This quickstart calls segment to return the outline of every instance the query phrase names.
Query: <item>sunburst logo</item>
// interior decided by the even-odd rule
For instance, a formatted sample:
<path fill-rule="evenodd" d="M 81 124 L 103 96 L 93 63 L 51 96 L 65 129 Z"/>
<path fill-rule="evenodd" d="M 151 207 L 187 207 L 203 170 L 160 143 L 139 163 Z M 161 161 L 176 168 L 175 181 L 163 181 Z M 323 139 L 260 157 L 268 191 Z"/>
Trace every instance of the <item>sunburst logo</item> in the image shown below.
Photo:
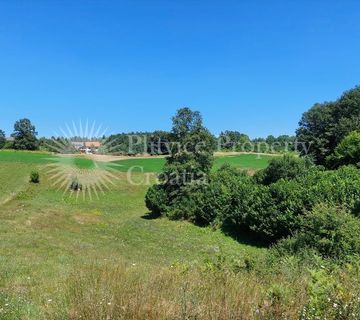
<path fill-rule="evenodd" d="M 60 135 L 56 132 L 54 137 L 46 143 L 48 149 L 52 151 L 55 155 L 49 159 L 50 163 L 46 167 L 46 172 L 52 182 L 52 186 L 57 188 L 58 191 L 62 190 L 64 194 L 85 200 L 97 198 L 102 194 L 114 187 L 119 177 L 117 173 L 118 169 L 121 165 L 110 161 L 109 155 L 117 146 L 116 139 L 112 139 L 106 138 L 107 129 L 102 129 L 102 125 L 97 126 L 94 121 L 90 126 L 88 121 L 84 122 L 80 121 L 77 126 L 73 121 L 71 127 L 67 124 L 59 129 Z"/>

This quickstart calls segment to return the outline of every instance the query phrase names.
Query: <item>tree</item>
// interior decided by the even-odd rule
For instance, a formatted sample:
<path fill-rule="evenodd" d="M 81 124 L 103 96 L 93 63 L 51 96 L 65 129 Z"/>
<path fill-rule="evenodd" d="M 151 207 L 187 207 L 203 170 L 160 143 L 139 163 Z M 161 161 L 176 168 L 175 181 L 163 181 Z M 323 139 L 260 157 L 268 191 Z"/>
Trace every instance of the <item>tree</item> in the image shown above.
<path fill-rule="evenodd" d="M 185 180 L 181 181 L 181 183 L 187 183 L 189 179 L 196 179 L 198 175 L 207 174 L 210 172 L 212 165 L 213 157 L 212 155 L 215 148 L 215 139 L 203 125 L 201 116 L 199 112 L 190 110 L 189 108 L 183 108 L 178 110 L 176 115 L 172 118 L 173 122 L 173 125 L 171 133 L 171 155 L 167 158 L 167 162 L 164 169 L 164 173 L 169 177 L 175 173 L 186 172 Z"/>
<path fill-rule="evenodd" d="M 298 141 L 305 144 L 305 148 L 301 148 L 300 152 L 301 156 L 308 155 L 312 156 L 317 164 L 324 164 L 326 157 L 330 154 L 332 149 L 335 148 L 335 144 L 332 133 L 330 132 L 331 124 L 335 122 L 332 113 L 334 105 L 330 103 L 323 104 L 316 104 L 308 111 L 304 113 L 299 123 L 299 127 L 296 132 L 297 138 Z"/>
<path fill-rule="evenodd" d="M 339 99 L 334 102 L 326 102 L 322 104 L 316 104 L 308 111 L 304 113 L 299 123 L 299 127 L 296 133 L 298 142 L 300 142 L 301 150 L 299 150 L 302 155 L 311 155 L 317 164 L 325 165 L 327 163 L 326 158 L 333 153 L 336 147 L 345 136 L 351 132 L 356 130 L 360 130 L 360 86 L 344 93 Z M 307 148 L 302 147 L 304 142 Z"/>
<path fill-rule="evenodd" d="M 245 134 L 241 133 L 237 131 L 230 131 L 226 130 L 228 131 L 222 132 L 220 133 L 219 138 L 219 145 L 220 145 L 222 149 L 236 151 L 246 151 L 246 148 L 251 148 L 250 144 L 251 142 L 249 136 Z"/>
<path fill-rule="evenodd" d="M 328 165 L 332 168 L 337 168 L 344 165 L 348 165 L 353 164 L 360 168 L 360 132 L 354 131 L 349 134 L 339 143 L 335 149 L 334 153 L 327 158 Z"/>
<path fill-rule="evenodd" d="M 202 122 L 202 117 L 198 111 L 192 111 L 189 107 L 185 107 L 178 110 L 176 115 L 172 119 L 173 125 L 172 130 L 172 134 L 176 136 L 178 141 L 182 140 L 189 134 L 201 131 L 203 129 Z"/>
<path fill-rule="evenodd" d="M 14 149 L 23 150 L 36 150 L 38 146 L 37 139 L 36 137 L 37 133 L 35 129 L 35 126 L 32 125 L 30 120 L 28 119 L 21 119 L 16 122 L 14 126 L 14 132 L 11 137 L 14 137 Z"/>
<path fill-rule="evenodd" d="M 0 148 L 1 150 L 4 146 L 6 142 L 5 132 L 2 130 L 0 130 Z"/>
<path fill-rule="evenodd" d="M 188 208 L 186 204 L 187 195 L 190 189 L 206 179 L 212 167 L 213 161 L 213 153 L 215 146 L 215 139 L 203 125 L 201 116 L 199 112 L 190 110 L 189 108 L 183 108 L 178 110 L 176 114 L 173 118 L 173 125 L 171 133 L 170 155 L 166 160 L 163 172 L 159 175 L 160 184 L 149 189 L 146 198 L 146 205 L 152 211 L 158 213 L 165 213 L 173 218 L 185 217 Z"/>
<path fill-rule="evenodd" d="M 164 155 L 169 154 L 170 137 L 169 132 L 163 131 L 154 131 L 154 132 L 148 135 L 147 138 L 147 152 L 151 155 Z"/>

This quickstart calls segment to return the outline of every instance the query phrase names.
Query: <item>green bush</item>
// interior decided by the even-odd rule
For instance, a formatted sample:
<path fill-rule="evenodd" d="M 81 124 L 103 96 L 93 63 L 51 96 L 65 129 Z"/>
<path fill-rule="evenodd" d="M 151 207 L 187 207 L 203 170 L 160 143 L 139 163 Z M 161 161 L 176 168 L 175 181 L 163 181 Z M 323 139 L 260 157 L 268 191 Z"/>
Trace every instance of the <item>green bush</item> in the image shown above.
<path fill-rule="evenodd" d="M 333 168 L 337 168 L 344 165 L 355 165 L 360 168 L 360 132 L 355 131 L 352 132 L 343 139 L 335 149 L 334 153 L 327 158 L 328 165 Z"/>
<path fill-rule="evenodd" d="M 194 191 L 187 194 L 187 200 L 183 202 L 182 212 L 188 212 L 187 217 L 200 224 L 206 225 L 212 223 L 220 225 L 225 229 L 231 229 L 236 235 L 245 230 L 250 230 L 267 242 L 271 243 L 293 234 L 301 228 L 303 217 L 317 205 L 324 202 L 330 206 L 342 206 L 345 210 L 356 212 L 360 197 L 360 171 L 351 166 L 341 168 L 335 171 L 329 171 L 311 170 L 305 175 L 292 180 L 286 180 L 282 179 L 268 186 L 256 183 L 254 179 L 243 174 L 237 173 L 230 168 L 224 168 L 212 174 L 209 183 Z"/>
<path fill-rule="evenodd" d="M 33 183 L 39 183 L 40 181 L 40 176 L 38 171 L 35 170 L 31 172 L 30 175 L 30 182 Z"/>
<path fill-rule="evenodd" d="M 235 186 L 240 177 L 245 175 L 228 165 L 224 165 L 218 170 L 210 175 L 209 178 L 208 184 L 202 185 L 192 191 L 190 194 L 192 201 L 188 202 L 194 205 L 192 219 L 196 223 L 200 225 L 208 225 L 220 220 L 223 215 L 231 208 L 231 191 Z"/>
<path fill-rule="evenodd" d="M 73 178 L 71 183 L 70 186 L 70 190 L 75 191 L 81 191 L 82 189 L 82 185 L 79 181 L 77 177 Z"/>
<path fill-rule="evenodd" d="M 162 214 L 167 212 L 167 206 L 168 202 L 167 195 L 163 186 L 164 185 L 155 185 L 151 187 L 150 187 L 147 192 L 145 198 L 145 203 L 147 207 L 152 213 L 157 214 Z"/>
<path fill-rule="evenodd" d="M 313 165 L 309 158 L 301 158 L 291 155 L 284 155 L 283 157 L 275 158 L 270 161 L 268 167 L 256 173 L 254 177 L 257 182 L 262 184 L 269 185 L 276 182 L 281 179 L 289 180 L 297 177 L 304 176 Z"/>
<path fill-rule="evenodd" d="M 5 132 L 2 130 L 0 130 L 0 149 L 1 149 L 5 146 L 6 140 Z"/>
<path fill-rule="evenodd" d="M 301 314 L 300 319 L 304 320 L 331 319 L 358 320 L 360 313 L 360 292 L 358 289 L 358 282 L 353 279 L 359 279 L 360 273 L 360 265 L 359 260 L 355 258 L 341 268 L 334 267 L 329 270 L 325 268 L 310 270 L 311 280 L 307 287 L 307 293 L 309 297 L 308 303 L 304 307 Z"/>
<path fill-rule="evenodd" d="M 326 258 L 342 259 L 355 254 L 360 254 L 360 220 L 341 208 L 331 207 L 324 205 L 318 205 L 308 214 L 303 218 L 298 232 L 294 237 L 281 241 L 278 246 L 287 250 L 293 253 L 297 253 L 306 248 L 313 249 Z"/>
<path fill-rule="evenodd" d="M 14 149 L 14 141 L 8 140 L 6 140 L 3 146 L 3 149 Z"/>
<path fill-rule="evenodd" d="M 311 155 L 317 164 L 325 165 L 327 157 L 333 153 L 336 147 L 341 141 L 346 136 L 351 132 L 359 129 L 360 119 L 360 87 L 357 87 L 344 93 L 340 98 L 333 102 L 317 103 L 310 109 L 304 113 L 299 123 L 299 127 L 296 132 L 297 140 L 302 143 L 297 145 L 299 152 L 303 155 Z"/>
<path fill-rule="evenodd" d="M 289 181 L 281 180 L 271 185 L 268 190 L 270 196 L 270 200 L 268 199 L 260 205 L 260 212 L 249 213 L 256 219 L 250 229 L 256 231 L 265 238 L 269 237 L 276 240 L 290 235 L 299 230 L 303 216 L 317 205 L 324 202 L 330 206 L 339 206 L 349 211 L 354 210 L 360 198 L 360 171 L 353 167 L 344 167 L 335 171 L 311 171 L 306 175 L 297 179 Z"/>

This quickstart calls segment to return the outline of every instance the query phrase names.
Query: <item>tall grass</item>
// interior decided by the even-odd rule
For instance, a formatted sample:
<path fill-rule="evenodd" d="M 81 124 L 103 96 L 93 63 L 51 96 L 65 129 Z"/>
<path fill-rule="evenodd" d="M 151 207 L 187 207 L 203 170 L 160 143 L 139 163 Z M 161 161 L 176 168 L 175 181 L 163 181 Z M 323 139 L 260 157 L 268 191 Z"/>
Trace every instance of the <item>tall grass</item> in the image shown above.
<path fill-rule="evenodd" d="M 261 260 L 254 261 L 253 267 L 244 260 L 233 265 L 220 256 L 211 261 L 191 266 L 177 265 L 157 269 L 153 267 L 147 268 L 143 266 L 121 264 L 112 262 L 83 266 L 71 274 L 65 282 L 62 291 L 64 295 L 58 304 L 53 304 L 46 309 L 46 319 L 87 319 L 91 320 L 130 319 L 147 319 L 151 320 L 172 319 L 220 319 L 232 319 L 247 320 L 252 319 L 289 320 L 294 319 L 308 320 L 329 319 L 360 320 L 360 260 L 356 259 L 351 263 L 340 266 L 329 260 L 324 260 L 316 256 L 298 257 L 293 256 L 281 257 L 275 261 L 272 254 Z"/>
<path fill-rule="evenodd" d="M 63 304 L 53 305 L 47 312 L 46 319 L 58 319 L 62 318 L 73 319 L 147 319 L 151 320 L 170 319 L 298 319 L 306 300 L 305 276 L 294 278 L 279 274 L 275 274 L 269 278 L 260 279 L 255 272 L 236 272 L 229 269 L 217 270 L 210 268 L 185 268 L 176 266 L 157 270 L 147 270 L 141 269 L 136 266 L 105 266 L 93 265 L 73 273 L 66 282 L 66 295 Z"/>

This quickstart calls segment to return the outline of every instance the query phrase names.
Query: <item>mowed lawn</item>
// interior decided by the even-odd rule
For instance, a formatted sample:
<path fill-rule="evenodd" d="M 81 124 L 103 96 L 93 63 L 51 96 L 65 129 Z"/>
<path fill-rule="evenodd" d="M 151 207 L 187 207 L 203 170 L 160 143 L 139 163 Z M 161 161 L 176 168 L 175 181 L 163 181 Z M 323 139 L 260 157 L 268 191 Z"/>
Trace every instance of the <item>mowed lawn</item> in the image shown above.
<path fill-rule="evenodd" d="M 218 156 L 214 157 L 214 169 L 220 168 L 223 164 L 229 164 L 238 168 L 245 169 L 249 169 L 256 170 L 265 168 L 268 164 L 270 160 L 274 158 L 274 156 L 267 155 L 247 154 L 239 154 L 241 155 Z M 130 159 L 114 161 L 112 163 L 117 164 L 116 169 L 120 171 L 127 172 L 131 168 L 133 172 L 154 172 L 158 173 L 161 172 L 166 160 L 165 158 L 149 158 L 139 159 L 133 158 L 135 159 Z"/>
<path fill-rule="evenodd" d="M 46 173 L 45 166 L 53 161 L 52 156 L 47 154 L 5 151 L 0 153 L 0 185 L 1 189 L 0 216 L 0 306 L 6 306 L 7 319 L 46 319 L 46 311 L 50 304 L 62 304 L 66 300 L 65 289 L 68 277 L 95 264 L 124 265 L 151 273 L 162 267 L 169 267 L 175 264 L 196 264 L 201 263 L 221 253 L 235 259 L 262 254 L 267 249 L 236 240 L 210 228 L 201 228 L 183 221 L 170 221 L 165 218 L 149 219 L 143 199 L 149 185 L 132 185 L 127 181 L 125 173 L 119 171 L 113 185 L 97 198 L 78 198 L 55 188 Z M 159 171 L 164 159 L 133 159 L 125 161 L 127 166 L 143 164 L 147 170 Z M 29 173 L 35 169 L 40 170 L 40 184 L 29 184 Z M 250 166 L 249 156 L 242 163 L 243 168 Z M 143 174 L 137 173 L 140 180 Z M 79 164 L 76 159 L 75 166 Z"/>

